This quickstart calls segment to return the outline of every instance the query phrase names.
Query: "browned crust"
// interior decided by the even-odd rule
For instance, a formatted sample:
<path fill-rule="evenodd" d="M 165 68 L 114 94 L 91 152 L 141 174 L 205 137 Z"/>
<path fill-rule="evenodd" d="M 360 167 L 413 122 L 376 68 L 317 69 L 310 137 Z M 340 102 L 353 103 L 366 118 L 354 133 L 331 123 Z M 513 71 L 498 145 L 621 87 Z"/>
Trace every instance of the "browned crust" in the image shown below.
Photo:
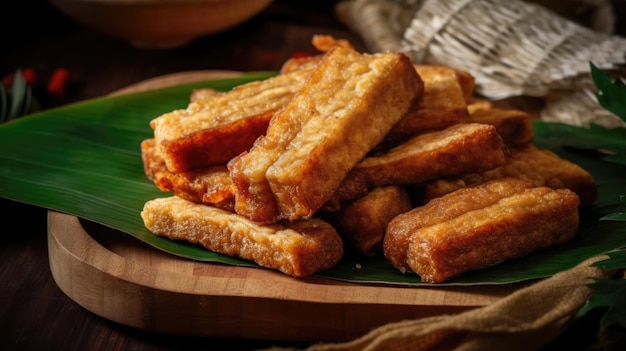
<path fill-rule="evenodd" d="M 295 71 L 303 69 L 307 69 L 311 68 L 312 69 L 316 68 L 319 63 L 323 58 L 323 54 L 318 54 L 316 55 L 290 58 L 284 62 L 279 71 L 280 74 L 284 74 Z"/>
<path fill-rule="evenodd" d="M 233 157 L 250 148 L 257 137 L 265 133 L 270 120 L 275 112 L 290 101 L 293 96 L 302 86 L 313 68 L 308 66 L 301 69 L 269 78 L 240 85 L 229 91 L 209 98 L 192 101 L 186 109 L 177 110 L 161 115 L 150 122 L 155 138 L 169 170 L 176 173 L 190 171 L 218 164 L 225 164 Z"/>
<path fill-rule="evenodd" d="M 368 194 L 370 189 L 362 175 L 356 172 L 350 171 L 342 181 L 330 199 L 321 207 L 319 211 L 328 212 L 336 212 L 342 209 L 347 204 L 355 200 Z"/>
<path fill-rule="evenodd" d="M 489 108 L 478 108 L 470 110 L 470 120 L 477 123 L 482 123 L 494 125 L 501 136 L 506 145 L 512 147 L 525 145 L 532 142 L 534 136 L 531 116 L 527 112 L 511 109 Z"/>
<path fill-rule="evenodd" d="M 533 144 L 528 144 L 523 146 L 510 149 L 510 155 L 507 159 L 506 164 L 484 172 L 467 174 L 455 179 L 438 179 L 428 183 L 425 187 L 424 194 L 424 202 L 466 186 L 473 185 L 499 178 L 513 176 L 523 178 L 530 181 L 536 186 L 547 186 L 555 189 L 564 188 L 570 189 L 578 194 L 582 206 L 589 206 L 597 199 L 598 193 L 594 178 L 590 173 L 578 165 L 560 157 L 550 150 L 539 149 Z"/>
<path fill-rule="evenodd" d="M 164 160 L 157 155 L 156 140 L 152 138 L 141 140 L 140 147 L 143 167 L 144 173 L 148 179 L 153 181 L 159 172 L 167 171 Z"/>
<path fill-rule="evenodd" d="M 343 256 L 343 244 L 334 227 L 319 219 L 312 219 L 267 226 L 260 225 L 236 214 L 210 206 L 198 204 L 173 196 L 147 201 L 141 213 L 145 226 L 154 234 L 167 237 L 174 240 L 183 240 L 201 245 L 212 251 L 253 261 L 264 267 L 277 270 L 294 277 L 305 277 L 334 266 Z"/>
<path fill-rule="evenodd" d="M 174 173 L 191 171 L 213 165 L 225 164 L 233 157 L 248 149 L 258 137 L 264 133 L 275 110 L 269 110 L 257 115 L 248 117 L 211 129 L 201 130 L 179 139 L 162 142 L 163 153 L 168 156 L 166 160 L 167 167 Z"/>
<path fill-rule="evenodd" d="M 341 111 L 333 111 L 329 116 L 323 113 L 308 122 L 292 142 L 295 147 L 290 147 L 268 168 L 266 176 L 278 203 L 281 218 L 293 219 L 310 217 L 325 203 L 329 200 L 348 172 L 359 161 L 376 145 L 380 143 L 391 128 L 406 112 L 415 100 L 422 92 L 422 82 L 417 74 L 413 72 L 411 63 L 407 57 L 401 54 L 383 54 L 394 57 L 386 70 L 376 75 L 369 91 L 362 93 L 355 92 L 354 96 L 341 104 Z M 359 88 L 343 87 L 329 98 L 340 99 L 346 89 L 355 89 L 359 90 L 366 86 L 366 79 L 360 79 Z M 320 84 L 315 84 L 315 73 L 310 80 L 312 89 L 328 89 L 323 77 L 319 77 Z M 320 142 L 307 144 L 308 135 L 321 134 Z M 304 146 L 309 148 L 304 159 L 301 155 L 301 151 L 296 149 Z M 376 62 L 380 57 L 364 57 L 369 61 Z M 294 103 L 299 104 L 298 98 L 304 96 L 299 94 L 294 99 Z M 316 72 L 321 75 L 329 73 L 321 70 Z M 358 100 L 358 104 L 353 104 L 352 99 Z"/>
<path fill-rule="evenodd" d="M 386 137 L 382 147 L 387 148 L 416 135 L 432 131 L 441 130 L 455 124 L 470 122 L 467 104 L 473 93 L 473 77 L 466 72 L 440 65 L 413 65 L 424 82 L 424 91 L 421 97 L 417 102 L 407 113 L 391 130 Z"/>
<path fill-rule="evenodd" d="M 489 206 L 504 198 L 533 186 L 529 181 L 518 178 L 507 178 L 497 182 L 489 182 L 478 186 L 464 188 L 440 198 L 436 198 L 424 205 L 401 214 L 392 219 L 387 228 L 383 243 L 384 255 L 400 271 L 405 272 L 410 269 L 407 263 L 407 252 L 413 233 L 422 228 L 451 220 L 463 214 Z"/>
<path fill-rule="evenodd" d="M 172 192 L 180 197 L 193 202 L 213 205 L 220 208 L 231 210 L 234 208 L 234 192 L 232 183 L 229 172 L 225 165 L 215 166 L 209 167 L 202 170 L 190 172 L 176 173 L 170 172 L 165 165 L 163 158 L 158 155 L 155 140 L 152 138 L 144 140 L 141 144 L 142 157 L 144 164 L 144 169 L 148 178 L 162 191 L 167 192 Z"/>
<path fill-rule="evenodd" d="M 374 189 L 366 195 L 358 199 L 341 210 L 338 214 L 336 220 L 336 225 L 339 232 L 342 237 L 360 252 L 367 256 L 374 256 L 382 251 L 383 240 L 387 226 L 390 220 L 400 214 L 408 211 L 412 208 L 412 204 L 408 194 L 405 188 L 400 186 L 387 186 Z"/>
<path fill-rule="evenodd" d="M 546 187 L 532 187 L 504 198 L 489 206 L 467 212 L 444 222 L 420 228 L 410 234 L 410 242 L 407 253 L 407 263 L 411 270 L 419 275 L 424 282 L 435 283 L 442 283 L 465 272 L 490 267 L 508 260 L 524 256 L 538 250 L 568 241 L 575 235 L 579 222 L 578 206 L 580 201 L 575 193 L 567 189 L 553 189 Z M 457 204 L 453 196 L 445 199 L 445 206 L 451 207 Z"/>
<path fill-rule="evenodd" d="M 223 94 L 225 93 L 211 88 L 195 88 L 197 89 L 193 89 L 191 94 L 190 95 L 190 102 L 192 102 L 210 98 Z"/>
<path fill-rule="evenodd" d="M 338 46 L 347 48 L 354 49 L 353 45 L 347 40 L 343 39 L 338 39 L 330 35 L 315 34 L 312 39 L 312 45 L 318 50 L 322 52 L 327 52 L 334 48 Z"/>
<path fill-rule="evenodd" d="M 503 165 L 506 161 L 505 153 L 506 149 L 504 143 L 493 125 L 470 123 L 464 123 L 451 126 L 442 131 L 437 131 L 423 134 L 413 137 L 406 142 L 380 155 L 367 157 L 357 164 L 354 171 L 362 174 L 370 186 L 381 186 L 393 184 L 400 185 L 405 185 L 418 183 L 439 178 L 456 177 L 466 174 L 494 168 Z"/>
<path fill-rule="evenodd" d="M 230 161 L 228 165 L 236 189 L 236 212 L 253 220 L 266 223 L 284 219 L 310 218 L 331 197 L 351 168 L 370 150 L 381 141 L 389 130 L 404 114 L 422 91 L 423 84 L 406 55 L 389 53 L 370 55 L 362 55 L 351 49 L 338 46 L 327 52 L 318 67 L 311 75 L 306 85 L 294 96 L 293 100 L 274 116 L 265 136 L 259 138 L 251 149 Z M 349 93 L 352 100 L 340 100 Z M 352 74 L 350 70 L 358 70 L 360 74 Z"/>

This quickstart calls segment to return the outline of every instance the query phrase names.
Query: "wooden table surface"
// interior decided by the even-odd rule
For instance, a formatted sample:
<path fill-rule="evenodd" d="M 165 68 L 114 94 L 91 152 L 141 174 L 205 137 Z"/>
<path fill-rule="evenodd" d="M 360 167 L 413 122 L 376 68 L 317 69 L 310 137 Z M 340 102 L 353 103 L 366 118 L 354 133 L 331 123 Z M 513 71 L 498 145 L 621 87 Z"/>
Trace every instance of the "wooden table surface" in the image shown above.
<path fill-rule="evenodd" d="M 338 21 L 334 14 L 335 1 L 276 1 L 262 13 L 246 23 L 226 32 L 199 39 L 184 47 L 165 50 L 136 49 L 125 42 L 84 28 L 65 17 L 43 0 L 32 0 L 0 4 L 0 13 L 13 15 L 18 21 L 2 21 L 2 46 L 0 60 L 0 74 L 7 75 L 19 68 L 33 68 L 37 75 L 34 94 L 42 108 L 49 108 L 108 94 L 140 81 L 172 73 L 197 70 L 233 70 L 238 71 L 277 70 L 285 60 L 296 52 L 311 51 L 310 39 L 315 34 L 328 34 L 348 39 L 360 50 L 364 50 L 363 41 Z M 46 209 L 0 198 L 0 219 L 2 226 L 0 243 L 0 350 L 170 350 L 174 349 L 197 350 L 216 349 L 217 340 L 148 333 L 109 321 L 84 309 L 64 294 L 57 286 L 50 273 L 46 237 Z M 221 340 L 228 350 L 254 350 L 274 345 L 303 347 L 308 344 L 267 340 Z M 592 320 L 589 325 L 567 332 L 565 337 L 555 341 L 549 348 L 559 348 L 574 341 L 580 346 L 592 340 L 596 321 Z M 45 87 L 52 73 L 59 68 L 68 70 L 69 78 L 64 95 L 48 95 Z"/>

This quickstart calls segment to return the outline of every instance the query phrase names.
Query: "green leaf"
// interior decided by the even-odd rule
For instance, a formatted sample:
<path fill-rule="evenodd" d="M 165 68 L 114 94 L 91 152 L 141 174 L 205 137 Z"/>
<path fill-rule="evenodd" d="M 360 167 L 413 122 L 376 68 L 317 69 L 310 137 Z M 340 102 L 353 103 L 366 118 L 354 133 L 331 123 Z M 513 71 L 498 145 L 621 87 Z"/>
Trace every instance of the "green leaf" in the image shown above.
<path fill-rule="evenodd" d="M 607 253 L 608 259 L 595 262 L 592 266 L 600 267 L 608 269 L 619 269 L 626 268 L 626 251 L 622 250 L 618 250 L 613 252 Z"/>
<path fill-rule="evenodd" d="M 583 306 L 577 313 L 575 317 L 578 318 L 588 313 L 592 310 L 600 308 L 606 309 L 600 320 L 600 331 L 605 330 L 612 325 L 616 324 L 626 329 L 626 280 L 622 279 L 595 279 L 594 283 L 588 285 L 593 289 L 593 293 Z M 608 269 L 622 269 L 626 268 L 626 251 L 622 250 L 608 253 L 609 259 L 596 262 L 591 265 Z"/>
<path fill-rule="evenodd" d="M 599 308 L 605 309 L 600 320 L 600 332 L 606 331 L 610 326 L 618 325 L 626 329 L 626 279 L 595 279 L 594 283 L 589 285 L 593 291 L 586 304 L 577 312 L 576 317 L 582 316 L 592 310 Z M 601 106 L 619 116 L 622 120 L 626 121 L 626 88 L 620 78 L 611 83 L 610 78 L 590 63 L 592 76 L 598 90 L 596 95 Z M 608 253 L 609 259 L 597 262 L 592 265 L 608 269 L 622 270 L 626 269 L 626 252 L 623 245 L 621 250 Z M 626 215 L 623 211 L 611 212 L 599 219 L 602 221 L 626 221 Z M 606 159 L 612 162 L 625 164 L 623 149 Z M 622 205 L 626 205 L 626 195 L 620 195 L 619 198 Z M 613 140 L 614 145 L 619 149 L 619 141 Z M 618 132 L 625 129 L 617 128 Z M 626 194 L 621 191 L 616 194 Z"/>
<path fill-rule="evenodd" d="M 594 309 L 599 308 L 606 308 L 606 311 L 603 315 L 600 321 L 600 329 L 604 330 L 613 324 L 617 324 L 626 329 L 626 280 L 620 280 L 600 279 L 590 285 L 594 292 L 585 304 L 579 311 L 576 316 L 577 318 L 582 316 Z"/>
<path fill-rule="evenodd" d="M 151 199 L 170 195 L 160 191 L 144 176 L 140 145 L 143 139 L 154 136 L 148 121 L 164 113 L 187 106 L 192 89 L 208 87 L 224 91 L 246 82 L 266 78 L 275 73 L 249 73 L 240 78 L 209 81 L 126 95 L 100 98 L 32 114 L 0 125 L 0 197 L 68 213 L 92 222 L 125 232 L 150 245 L 169 253 L 194 260 L 238 265 L 257 266 L 253 262 L 217 254 L 197 246 L 153 235 L 144 226 L 139 214 L 145 202 Z M 568 147 L 587 143 L 591 147 L 601 146 L 614 151 L 612 157 L 626 149 L 625 140 L 617 133 L 600 138 L 600 131 L 581 128 L 565 128 L 558 125 L 536 122 L 535 145 L 549 149 L 589 170 L 598 182 L 599 199 L 594 205 L 581 210 L 580 230 L 570 242 L 486 269 L 466 274 L 442 285 L 504 284 L 547 277 L 576 265 L 585 259 L 626 246 L 626 226 L 617 221 L 599 221 L 602 217 L 616 212 L 623 207 L 617 194 L 626 194 L 626 183 L 622 177 L 626 172 L 626 163 L 607 159 L 607 154 L 600 159 L 596 153 Z M 402 274 L 382 257 L 365 258 L 349 251 L 339 265 L 318 275 L 338 280 L 361 283 L 380 283 L 416 286 L 423 284 L 415 274 Z"/>
<path fill-rule="evenodd" d="M 602 220 L 609 220 L 622 221 L 626 221 L 626 212 L 622 211 L 620 212 L 612 213 L 605 216 L 600 219 Z M 626 204 L 626 196 L 622 195 L 623 196 L 620 196 L 621 201 L 625 206 Z M 624 267 L 626 268 L 626 264 Z"/>
<path fill-rule="evenodd" d="M 626 128 L 617 128 L 609 129 L 600 125 L 592 124 L 587 128 L 570 125 L 562 123 L 548 123 L 536 122 L 533 127 L 536 134 L 541 135 L 539 143 L 545 147 L 550 148 L 557 148 L 564 147 L 597 152 L 596 156 L 606 161 L 626 165 Z"/>
<path fill-rule="evenodd" d="M 626 86 L 622 80 L 618 78 L 612 81 L 610 77 L 604 72 L 597 68 L 594 64 L 590 62 L 591 76 L 598 90 L 596 94 L 599 103 L 602 107 L 616 115 L 626 122 Z"/>

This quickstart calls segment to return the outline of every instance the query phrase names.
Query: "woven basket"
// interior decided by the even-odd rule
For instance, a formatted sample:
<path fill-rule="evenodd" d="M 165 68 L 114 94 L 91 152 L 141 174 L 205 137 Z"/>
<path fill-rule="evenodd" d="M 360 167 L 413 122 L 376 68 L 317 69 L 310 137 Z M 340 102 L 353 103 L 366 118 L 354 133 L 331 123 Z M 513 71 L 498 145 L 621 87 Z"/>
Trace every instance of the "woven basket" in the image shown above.
<path fill-rule="evenodd" d="M 555 12 L 547 6 L 519 0 L 424 0 L 355 0 L 342 3 L 342 19 L 361 36 L 370 51 L 404 51 L 414 62 L 426 64 L 444 64 L 471 72 L 476 80 L 476 93 L 493 100 L 517 96 L 545 97 L 546 107 L 541 113 L 541 118 L 552 121 L 565 120 L 570 124 L 585 125 L 594 122 L 610 127 L 625 126 L 623 121 L 599 107 L 593 93 L 595 88 L 590 75 L 590 63 L 603 70 L 621 74 L 626 58 L 626 39 L 585 26 Z M 606 17 L 610 12 L 606 2 L 595 1 L 599 12 Z"/>

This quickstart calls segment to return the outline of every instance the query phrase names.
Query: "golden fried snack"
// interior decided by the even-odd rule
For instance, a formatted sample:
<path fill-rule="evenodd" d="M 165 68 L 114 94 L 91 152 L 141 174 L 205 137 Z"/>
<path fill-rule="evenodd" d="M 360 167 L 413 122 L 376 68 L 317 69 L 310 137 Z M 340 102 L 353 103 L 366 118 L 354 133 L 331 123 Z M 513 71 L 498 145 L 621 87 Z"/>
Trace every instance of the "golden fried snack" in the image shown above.
<path fill-rule="evenodd" d="M 470 118 L 472 122 L 488 124 L 494 125 L 501 136 L 506 145 L 514 147 L 531 143 L 534 137 L 531 116 L 526 112 L 513 109 L 487 108 L 473 108 L 469 110 L 470 112 Z"/>
<path fill-rule="evenodd" d="M 155 138 L 149 138 L 141 142 L 142 157 L 145 175 L 161 190 L 165 192 L 171 192 L 180 197 L 193 202 L 208 204 L 220 208 L 234 211 L 235 189 L 226 165 L 213 166 L 196 171 L 177 173 L 170 172 L 165 165 L 163 158 L 158 155 Z M 346 177 L 331 199 L 321 208 L 326 212 L 335 212 L 340 210 L 344 204 L 367 194 L 369 190 L 363 180 L 355 177 Z"/>
<path fill-rule="evenodd" d="M 176 195 L 187 200 L 197 203 L 209 204 L 223 209 L 234 210 L 234 191 L 232 182 L 226 165 L 213 166 L 197 171 L 174 173 L 168 170 L 162 157 L 157 153 L 156 142 L 153 138 L 144 140 L 141 144 L 142 156 L 144 164 L 144 169 L 147 176 L 161 190 L 165 192 L 172 192 Z"/>
<path fill-rule="evenodd" d="M 211 88 L 196 88 L 198 89 L 193 89 L 191 94 L 190 97 L 190 102 L 211 98 L 225 93 Z"/>
<path fill-rule="evenodd" d="M 147 178 L 152 181 L 156 178 L 158 173 L 165 172 L 169 172 L 161 155 L 158 154 L 158 150 L 156 146 L 156 140 L 153 138 L 143 139 L 140 145 L 141 155 L 144 172 Z"/>
<path fill-rule="evenodd" d="M 317 55 L 300 57 L 296 57 L 290 58 L 284 62 L 279 71 L 280 74 L 286 74 L 295 71 L 305 69 L 315 69 L 323 57 L 322 53 Z"/>
<path fill-rule="evenodd" d="M 255 81 L 240 85 L 225 93 L 191 102 L 186 109 L 180 109 L 161 115 L 150 122 L 160 151 L 164 156 L 167 167 L 171 172 L 185 172 L 213 165 L 225 164 L 228 160 L 251 147 L 255 139 L 264 133 L 274 112 L 288 103 L 295 94 L 304 84 L 312 68 L 302 69 L 279 75 L 260 81 Z"/>
<path fill-rule="evenodd" d="M 198 204 L 173 196 L 147 201 L 140 215 L 147 229 L 157 235 L 198 244 L 212 251 L 253 261 L 261 266 L 277 270 L 294 277 L 305 277 L 334 266 L 343 256 L 343 243 L 333 226 L 317 218 L 267 226 L 263 226 L 236 214 L 210 206 Z"/>
<path fill-rule="evenodd" d="M 567 188 L 577 193 L 583 206 L 591 205 L 596 200 L 598 195 L 595 181 L 592 175 L 580 166 L 561 157 L 549 150 L 538 149 L 533 143 L 519 147 L 510 149 L 510 155 L 504 165 L 483 172 L 467 174 L 455 179 L 438 179 L 427 183 L 424 190 L 424 201 L 438 197 L 463 187 L 481 183 L 491 180 L 510 176 L 523 178 L 531 182 L 536 186 L 546 186 L 554 189 Z"/>
<path fill-rule="evenodd" d="M 274 116 L 265 135 L 259 138 L 251 149 L 232 159 L 228 165 L 236 189 L 236 212 L 255 221 L 267 223 L 283 219 L 309 218 L 326 202 L 330 199 L 350 169 L 381 141 L 389 130 L 405 113 L 422 92 L 423 84 L 408 58 L 403 54 L 391 53 L 361 54 L 352 49 L 338 46 L 327 52 L 307 83 L 283 109 Z"/>
<path fill-rule="evenodd" d="M 436 97 L 436 101 L 431 102 L 426 104 L 431 108 L 439 106 L 445 108 L 462 106 L 457 97 L 458 92 L 455 86 L 449 82 L 456 81 L 461 92 L 463 101 L 465 106 L 473 103 L 474 99 L 473 97 L 475 85 L 475 79 L 473 75 L 467 71 L 454 68 L 449 66 L 433 64 L 429 65 L 414 64 L 415 68 L 426 84 L 430 84 L 429 87 L 434 94 L 430 96 Z M 443 101 L 442 94 L 445 92 L 453 94 L 453 101 L 447 102 Z"/>
<path fill-rule="evenodd" d="M 467 108 L 470 115 L 480 109 L 490 109 L 495 108 L 493 102 L 489 100 L 481 99 L 478 99 L 474 100 L 470 103 L 468 103 Z"/>
<path fill-rule="evenodd" d="M 455 124 L 469 122 L 469 116 L 467 108 L 467 104 L 471 99 L 474 87 L 473 77 L 467 72 L 440 65 L 413 65 L 424 82 L 424 92 L 419 100 L 388 134 L 385 141 L 385 145 L 395 145 L 399 142 L 415 135 L 431 131 L 441 130 Z"/>
<path fill-rule="evenodd" d="M 506 164 L 505 146 L 494 126 L 490 125 L 474 123 L 462 123 L 447 128 L 443 130 L 426 133 L 413 137 L 406 142 L 387 151 L 383 154 L 367 157 L 360 162 L 354 167 L 353 171 L 361 174 L 370 187 L 389 185 L 393 184 L 400 185 L 414 184 L 440 178 L 453 177 L 459 177 L 465 174 L 487 170 Z"/>
<path fill-rule="evenodd" d="M 486 268 L 509 260 L 527 255 L 535 251 L 566 242 L 574 236 L 579 225 L 578 196 L 568 189 L 554 189 L 547 187 L 530 187 L 517 192 L 504 196 L 494 203 L 490 196 L 485 202 L 481 196 L 476 196 L 462 205 L 456 191 L 436 200 L 441 211 L 453 210 L 458 206 L 468 206 L 467 211 L 439 223 L 428 225 L 423 225 L 409 234 L 406 264 L 426 283 L 442 283 L 465 272 Z M 423 208 L 417 208 L 403 215 L 404 220 L 412 223 L 425 221 Z M 496 183 L 507 182 L 501 179 L 472 188 L 460 189 L 461 193 Z M 394 223 L 395 227 L 402 226 L 402 219 Z"/>
<path fill-rule="evenodd" d="M 342 238 L 351 244 L 360 252 L 367 256 L 373 256 L 382 250 L 382 245 L 387 225 L 391 219 L 402 213 L 409 211 L 412 207 L 411 201 L 405 188 L 400 186 L 387 186 L 374 189 L 366 195 L 343 208 L 337 215 L 334 222 Z"/>
<path fill-rule="evenodd" d="M 321 207 L 319 211 L 326 212 L 336 212 L 342 209 L 347 204 L 363 196 L 367 195 L 370 190 L 370 188 L 366 182 L 364 176 L 356 172 L 350 171 L 342 181 L 329 200 Z"/>
<path fill-rule="evenodd" d="M 315 48 L 321 52 L 328 52 L 333 48 L 338 46 L 347 48 L 354 49 L 351 43 L 347 40 L 334 38 L 333 36 L 327 35 L 315 34 L 312 39 L 312 44 Z"/>
<path fill-rule="evenodd" d="M 352 45 L 348 40 L 342 39 L 337 39 L 329 35 L 314 35 L 311 43 L 321 54 L 299 57 L 294 57 L 290 58 L 284 62 L 279 72 L 282 74 L 308 67 L 313 67 L 318 65 L 323 58 L 323 53 L 330 51 L 333 47 L 338 46 L 354 49 Z"/>
<path fill-rule="evenodd" d="M 504 178 L 499 182 L 489 182 L 477 187 L 469 187 L 458 190 L 446 198 L 437 198 L 423 205 L 399 215 L 391 220 L 386 230 L 383 245 L 384 255 L 396 268 L 405 274 L 410 268 L 407 263 L 407 252 L 411 239 L 412 234 L 422 228 L 431 226 L 451 220 L 465 213 L 492 205 L 498 201 L 533 186 L 531 182 L 518 178 Z"/>
<path fill-rule="evenodd" d="M 474 98 L 475 82 L 475 78 L 470 72 L 460 69 L 450 67 L 448 68 L 454 69 L 454 72 L 458 80 L 461 87 L 466 105 L 472 104 L 475 100 Z M 419 65 L 418 66 L 418 73 L 420 72 Z"/>

